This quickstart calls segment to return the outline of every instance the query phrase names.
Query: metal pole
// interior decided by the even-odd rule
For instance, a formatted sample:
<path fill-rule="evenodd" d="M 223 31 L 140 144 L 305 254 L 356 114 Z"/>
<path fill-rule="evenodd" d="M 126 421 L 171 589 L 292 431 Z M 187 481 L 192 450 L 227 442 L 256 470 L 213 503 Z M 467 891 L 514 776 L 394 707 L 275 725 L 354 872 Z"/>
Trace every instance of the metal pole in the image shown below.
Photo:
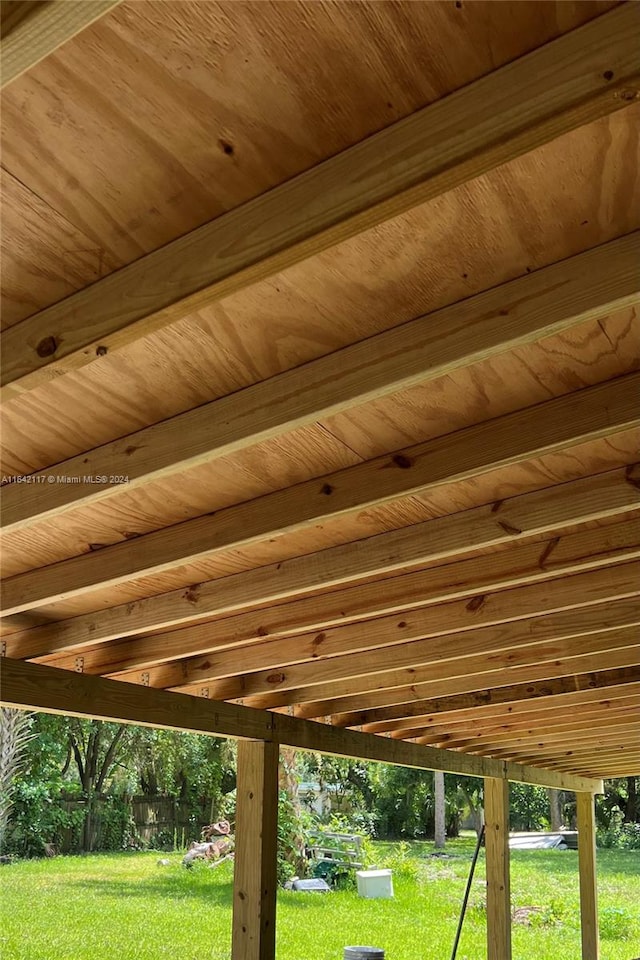
<path fill-rule="evenodd" d="M 476 866 L 480 850 L 484 839 L 485 829 L 484 823 L 479 834 L 470 869 L 464 896 L 455 939 L 451 956 L 451 960 L 456 960 L 457 952 L 467 907 Z"/>

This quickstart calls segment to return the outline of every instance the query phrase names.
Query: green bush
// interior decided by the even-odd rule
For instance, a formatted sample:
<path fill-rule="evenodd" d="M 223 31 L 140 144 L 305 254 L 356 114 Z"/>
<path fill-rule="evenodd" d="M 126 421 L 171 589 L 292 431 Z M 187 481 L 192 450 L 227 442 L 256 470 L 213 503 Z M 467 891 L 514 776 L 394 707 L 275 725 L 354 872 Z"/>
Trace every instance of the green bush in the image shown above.
<path fill-rule="evenodd" d="M 615 808 L 611 813 L 608 825 L 599 828 L 597 832 L 597 846 L 609 849 L 640 850 L 640 823 L 623 823 L 623 812 Z"/>

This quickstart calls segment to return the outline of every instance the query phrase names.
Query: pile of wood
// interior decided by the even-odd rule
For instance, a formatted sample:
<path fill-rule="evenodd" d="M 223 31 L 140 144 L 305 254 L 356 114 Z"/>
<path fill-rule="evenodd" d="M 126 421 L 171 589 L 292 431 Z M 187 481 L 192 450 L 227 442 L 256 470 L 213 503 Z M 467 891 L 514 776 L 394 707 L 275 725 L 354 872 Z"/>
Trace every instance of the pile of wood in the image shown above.
<path fill-rule="evenodd" d="M 223 862 L 233 857 L 234 843 L 234 838 L 231 832 L 231 824 L 224 819 L 203 828 L 201 841 L 193 841 L 184 857 L 182 862 L 187 868 L 191 868 L 194 861 L 200 859 L 210 861 L 210 866 L 218 866 Z"/>

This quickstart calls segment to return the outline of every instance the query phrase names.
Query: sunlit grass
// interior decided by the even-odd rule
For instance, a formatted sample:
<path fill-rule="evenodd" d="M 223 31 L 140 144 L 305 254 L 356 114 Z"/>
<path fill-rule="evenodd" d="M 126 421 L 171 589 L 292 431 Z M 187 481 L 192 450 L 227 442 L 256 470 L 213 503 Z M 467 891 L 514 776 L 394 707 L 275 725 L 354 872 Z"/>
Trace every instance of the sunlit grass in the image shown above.
<path fill-rule="evenodd" d="M 2 920 L 0 955 L 4 960 L 161 960 L 169 957 L 184 960 L 230 960 L 232 863 L 211 871 L 203 864 L 189 872 L 180 866 L 180 855 L 167 855 L 171 865 L 159 867 L 157 852 L 64 858 L 17 863 L 0 868 Z M 354 891 L 338 891 L 327 895 L 280 892 L 278 910 L 278 960 L 341 960 L 345 944 L 366 944 L 385 948 L 388 960 L 448 960 L 474 842 L 468 839 L 447 843 L 448 858 L 433 858 L 431 844 L 413 844 L 408 858 L 394 870 L 395 899 L 391 901 L 360 900 Z M 538 907 L 531 915 L 532 926 L 513 924 L 514 960 L 576 960 L 580 959 L 577 860 L 574 851 L 517 851 L 512 854 L 512 900 L 515 907 Z M 640 955 L 640 853 L 599 850 L 600 903 L 603 922 L 602 960 L 629 960 Z M 484 863 L 480 861 L 457 960 L 483 960 L 485 956 Z M 382 859 L 393 853 L 393 845 L 379 844 L 375 852 Z"/>

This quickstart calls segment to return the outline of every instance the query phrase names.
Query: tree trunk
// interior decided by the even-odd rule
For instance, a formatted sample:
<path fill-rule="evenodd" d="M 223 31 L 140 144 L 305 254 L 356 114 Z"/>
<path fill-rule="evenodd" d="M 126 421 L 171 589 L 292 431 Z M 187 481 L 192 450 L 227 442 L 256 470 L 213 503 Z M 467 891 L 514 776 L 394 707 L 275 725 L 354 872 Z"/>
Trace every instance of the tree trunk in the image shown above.
<path fill-rule="evenodd" d="M 445 801 L 445 790 L 444 773 L 440 771 L 434 771 L 434 796 L 435 818 L 435 827 L 434 836 L 436 849 L 441 849 L 445 848 L 446 832 Z"/>
<path fill-rule="evenodd" d="M 627 801 L 625 811 L 625 822 L 635 823 L 638 822 L 638 806 L 637 787 L 636 776 L 627 777 Z"/>
<path fill-rule="evenodd" d="M 551 829 L 554 833 L 559 831 L 564 827 L 561 797 L 561 792 L 555 789 L 549 788 L 547 792 L 549 797 L 550 805 L 550 817 Z"/>

